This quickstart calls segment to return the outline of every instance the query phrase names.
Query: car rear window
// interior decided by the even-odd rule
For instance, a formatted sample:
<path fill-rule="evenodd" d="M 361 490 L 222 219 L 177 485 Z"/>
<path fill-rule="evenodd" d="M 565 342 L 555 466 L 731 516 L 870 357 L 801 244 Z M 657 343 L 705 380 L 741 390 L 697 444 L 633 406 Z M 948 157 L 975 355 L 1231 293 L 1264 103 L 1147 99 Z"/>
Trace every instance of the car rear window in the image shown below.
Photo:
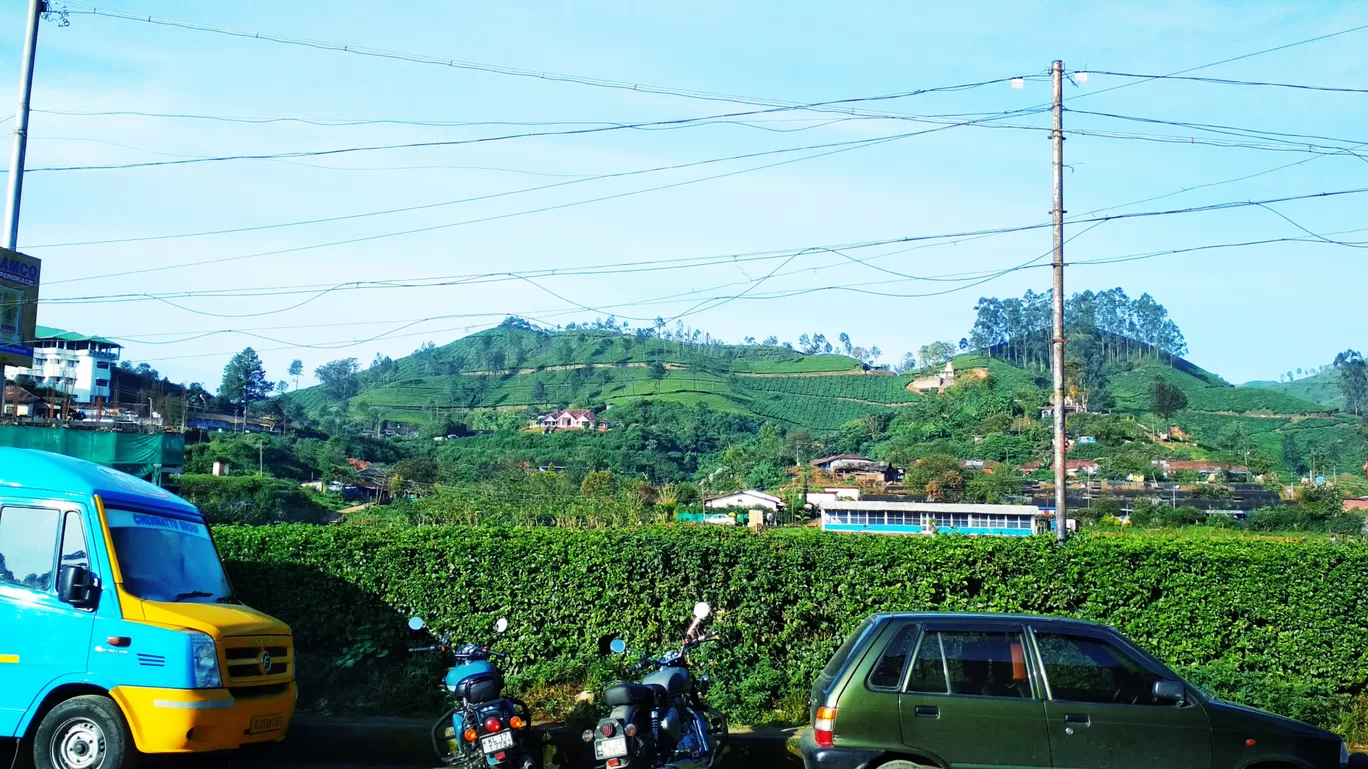
<path fill-rule="evenodd" d="M 871 688 L 889 690 L 894 690 L 900 687 L 908 658 L 916 641 L 918 628 L 913 625 L 903 627 L 885 649 L 869 675 L 868 684 Z"/>
<path fill-rule="evenodd" d="M 870 631 L 874 625 L 874 617 L 865 620 L 846 640 L 838 649 L 828 662 L 822 672 L 822 676 L 828 678 L 834 678 L 841 670 L 854 649 L 860 644 L 862 640 Z"/>

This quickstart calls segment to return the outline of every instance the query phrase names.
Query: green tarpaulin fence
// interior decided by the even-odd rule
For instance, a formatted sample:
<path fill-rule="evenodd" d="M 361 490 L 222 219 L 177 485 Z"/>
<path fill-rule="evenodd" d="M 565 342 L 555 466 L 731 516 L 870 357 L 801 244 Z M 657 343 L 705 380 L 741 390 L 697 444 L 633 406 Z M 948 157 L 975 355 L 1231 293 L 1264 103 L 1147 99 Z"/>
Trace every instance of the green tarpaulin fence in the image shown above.
<path fill-rule="evenodd" d="M 169 434 L 143 434 L 108 432 L 74 429 L 15 426 L 0 426 L 0 446 L 42 450 L 79 458 L 114 468 L 145 479 L 151 479 L 158 465 L 164 468 L 180 468 L 184 460 L 184 436 Z"/>

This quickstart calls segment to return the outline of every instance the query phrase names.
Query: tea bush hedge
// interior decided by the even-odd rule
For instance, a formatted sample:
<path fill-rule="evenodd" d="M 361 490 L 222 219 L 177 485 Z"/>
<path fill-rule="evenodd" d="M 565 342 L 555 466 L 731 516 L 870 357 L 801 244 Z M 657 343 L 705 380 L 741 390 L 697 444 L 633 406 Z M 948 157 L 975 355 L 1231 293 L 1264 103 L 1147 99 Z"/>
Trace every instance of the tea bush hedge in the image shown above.
<path fill-rule="evenodd" d="M 803 720 L 809 682 L 837 644 L 870 612 L 902 610 L 1015 612 L 1063 615 L 1111 624 L 1195 682 L 1229 699 L 1291 715 L 1362 738 L 1368 657 L 1368 547 L 1360 543 L 1080 535 L 1061 548 L 1047 538 L 887 537 L 838 535 L 809 530 L 738 531 L 686 526 L 648 526 L 587 531 L 550 529 L 313 527 L 288 525 L 272 527 L 219 527 L 214 534 L 243 600 L 292 624 L 301 656 L 301 686 L 305 707 L 402 713 L 438 707 L 441 661 L 415 658 L 404 650 L 416 641 L 404 623 L 413 614 L 460 639 L 488 640 L 496 617 L 509 616 L 513 628 L 497 647 L 511 654 L 510 682 L 521 691 L 552 698 L 602 684 L 616 672 L 605 654 L 609 639 L 621 635 L 633 648 L 657 653 L 676 641 L 695 601 L 712 602 L 722 637 L 703 660 L 716 682 L 709 698 L 739 723 Z"/>
<path fill-rule="evenodd" d="M 222 476 L 187 474 L 182 477 L 181 495 L 201 510 L 211 524 L 239 524 L 258 525 L 289 522 L 300 523 L 321 523 L 327 520 L 329 511 L 305 493 L 297 482 L 260 476 Z"/>

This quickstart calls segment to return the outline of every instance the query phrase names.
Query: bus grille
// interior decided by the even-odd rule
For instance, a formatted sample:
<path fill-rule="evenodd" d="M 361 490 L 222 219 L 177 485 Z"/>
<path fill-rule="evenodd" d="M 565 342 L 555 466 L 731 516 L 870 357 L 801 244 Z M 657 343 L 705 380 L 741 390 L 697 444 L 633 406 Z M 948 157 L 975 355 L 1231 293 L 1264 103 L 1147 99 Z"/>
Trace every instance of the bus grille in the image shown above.
<path fill-rule="evenodd" d="M 227 684 L 273 684 L 290 681 L 293 676 L 292 650 L 289 637 L 231 637 L 223 640 L 223 661 Z"/>

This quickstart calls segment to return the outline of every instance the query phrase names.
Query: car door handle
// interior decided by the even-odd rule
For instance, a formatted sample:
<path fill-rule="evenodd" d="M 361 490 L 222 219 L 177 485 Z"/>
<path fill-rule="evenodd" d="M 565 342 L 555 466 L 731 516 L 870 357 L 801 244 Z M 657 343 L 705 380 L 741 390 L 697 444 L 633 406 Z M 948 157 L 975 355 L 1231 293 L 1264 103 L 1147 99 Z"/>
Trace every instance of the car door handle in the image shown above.
<path fill-rule="evenodd" d="M 915 717 L 934 718 L 939 718 L 940 714 L 938 707 L 934 706 L 915 706 L 914 711 Z"/>
<path fill-rule="evenodd" d="M 1090 726 L 1090 717 L 1085 714 L 1065 714 L 1064 719 L 1065 723 L 1086 726 Z"/>

